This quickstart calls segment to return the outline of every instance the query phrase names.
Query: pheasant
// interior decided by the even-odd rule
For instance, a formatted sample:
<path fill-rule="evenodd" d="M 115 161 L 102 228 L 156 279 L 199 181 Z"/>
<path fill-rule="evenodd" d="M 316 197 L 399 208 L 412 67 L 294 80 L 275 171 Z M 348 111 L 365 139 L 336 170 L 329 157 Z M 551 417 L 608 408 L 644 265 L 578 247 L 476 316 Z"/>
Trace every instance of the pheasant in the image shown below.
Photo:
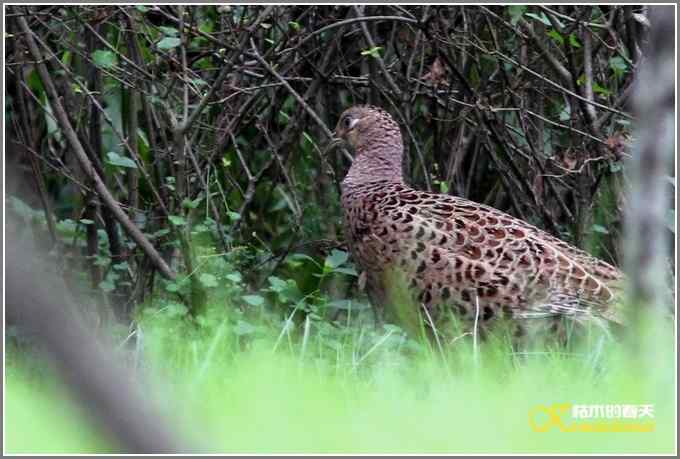
<path fill-rule="evenodd" d="M 350 146 L 355 152 L 354 160 L 341 185 L 344 227 L 351 254 L 361 270 L 372 305 L 381 318 L 395 280 L 406 283 L 405 289 L 416 303 L 433 315 L 444 306 L 465 323 L 474 320 L 483 326 L 500 317 L 516 322 L 535 317 L 599 317 L 622 324 L 621 314 L 616 308 L 616 301 L 623 275 L 618 269 L 523 221 L 491 207 L 458 197 L 416 190 L 405 184 L 402 172 L 403 143 L 400 128 L 387 112 L 375 106 L 353 106 L 343 112 L 335 129 L 336 137 Z M 400 277 L 389 276 L 394 271 L 400 272 Z"/>

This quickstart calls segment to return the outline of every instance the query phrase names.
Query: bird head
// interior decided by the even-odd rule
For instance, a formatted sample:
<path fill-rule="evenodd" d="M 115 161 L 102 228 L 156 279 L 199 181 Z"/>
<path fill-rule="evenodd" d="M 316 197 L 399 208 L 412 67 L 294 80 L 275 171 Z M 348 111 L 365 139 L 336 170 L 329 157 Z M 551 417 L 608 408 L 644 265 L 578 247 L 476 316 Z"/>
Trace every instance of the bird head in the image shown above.
<path fill-rule="evenodd" d="M 384 133 L 395 132 L 400 135 L 399 127 L 393 119 L 390 114 L 380 108 L 368 105 L 358 105 L 349 108 L 342 113 L 335 129 L 335 136 L 346 143 L 355 150 L 359 150 L 367 145 L 378 136 L 384 135 Z"/>

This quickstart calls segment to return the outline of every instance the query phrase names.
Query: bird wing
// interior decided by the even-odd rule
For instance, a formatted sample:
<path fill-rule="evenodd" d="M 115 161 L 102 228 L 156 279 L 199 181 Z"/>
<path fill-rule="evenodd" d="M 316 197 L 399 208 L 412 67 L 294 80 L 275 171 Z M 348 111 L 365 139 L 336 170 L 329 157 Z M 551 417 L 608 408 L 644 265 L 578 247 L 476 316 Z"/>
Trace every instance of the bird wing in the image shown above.
<path fill-rule="evenodd" d="M 436 293 L 433 284 L 472 287 L 475 294 L 487 302 L 494 300 L 513 305 L 516 312 L 528 313 L 579 314 L 608 308 L 615 295 L 617 281 L 622 279 L 622 274 L 615 268 L 527 223 L 495 209 L 460 198 L 406 189 L 396 195 L 387 196 L 380 206 L 385 215 L 382 232 L 397 234 L 402 263 L 412 258 L 411 270 L 419 280 L 417 287 Z"/>

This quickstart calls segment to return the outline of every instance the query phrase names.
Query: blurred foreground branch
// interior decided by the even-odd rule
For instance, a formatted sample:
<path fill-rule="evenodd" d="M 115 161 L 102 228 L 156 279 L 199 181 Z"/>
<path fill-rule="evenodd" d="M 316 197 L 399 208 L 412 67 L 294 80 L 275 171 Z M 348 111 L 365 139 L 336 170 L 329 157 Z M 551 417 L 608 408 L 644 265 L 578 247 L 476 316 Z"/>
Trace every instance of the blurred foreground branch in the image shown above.
<path fill-rule="evenodd" d="M 641 64 L 634 101 L 639 121 L 637 134 L 638 140 L 633 152 L 631 163 L 631 184 L 630 207 L 628 216 L 627 257 L 626 263 L 631 282 L 630 287 L 631 299 L 637 312 L 642 304 L 663 313 L 671 301 L 665 273 L 668 269 L 666 258 L 669 251 L 666 224 L 666 211 L 671 207 L 666 189 L 668 184 L 664 177 L 668 176 L 675 149 L 675 91 L 674 86 L 675 66 L 673 37 L 675 33 L 673 8 L 668 6 L 652 7 L 650 19 L 652 26 L 645 60 Z"/>
<path fill-rule="evenodd" d="M 128 453 L 173 453 L 189 451 L 188 447 L 140 392 L 132 382 L 132 375 L 112 358 L 111 353 L 86 332 L 79 320 L 69 314 L 73 309 L 68 303 L 64 287 L 55 279 L 38 272 L 32 268 L 40 258 L 25 244 L 17 243 L 18 238 L 8 233 L 6 260 L 6 284 L 7 288 L 6 305 L 7 322 L 14 324 L 33 336 L 42 344 L 61 372 L 67 385 L 87 412 L 105 428 L 121 446 L 122 451 Z"/>

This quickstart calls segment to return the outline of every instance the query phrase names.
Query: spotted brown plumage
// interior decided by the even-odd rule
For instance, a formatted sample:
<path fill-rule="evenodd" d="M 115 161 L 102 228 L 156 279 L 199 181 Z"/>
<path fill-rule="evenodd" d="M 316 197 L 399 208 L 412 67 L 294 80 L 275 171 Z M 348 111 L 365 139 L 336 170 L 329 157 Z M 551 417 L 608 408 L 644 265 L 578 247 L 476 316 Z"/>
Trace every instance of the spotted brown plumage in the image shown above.
<path fill-rule="evenodd" d="M 623 275 L 618 269 L 525 222 L 491 207 L 458 197 L 416 190 L 405 184 L 402 172 L 403 143 L 400 128 L 386 111 L 373 106 L 353 106 L 341 115 L 335 133 L 355 151 L 354 161 L 342 184 L 342 203 L 345 229 L 352 255 L 365 276 L 366 286 L 373 305 L 381 308 L 388 301 L 389 279 L 387 273 L 396 270 L 400 272 L 415 300 L 430 312 L 447 305 L 460 319 L 478 319 L 484 323 L 499 317 L 522 318 L 566 315 L 574 317 L 598 316 L 621 323 L 620 313 L 615 307 L 615 300 Z"/>

